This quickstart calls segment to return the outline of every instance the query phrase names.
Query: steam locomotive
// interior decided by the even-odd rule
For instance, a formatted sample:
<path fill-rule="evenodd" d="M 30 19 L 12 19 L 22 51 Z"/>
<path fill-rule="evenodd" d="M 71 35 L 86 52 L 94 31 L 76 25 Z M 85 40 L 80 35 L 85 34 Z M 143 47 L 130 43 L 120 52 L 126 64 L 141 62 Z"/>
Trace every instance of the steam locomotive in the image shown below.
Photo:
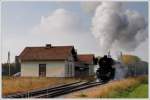
<path fill-rule="evenodd" d="M 107 55 L 103 55 L 105 56 L 101 58 L 98 62 L 99 67 L 96 71 L 96 73 L 98 80 L 104 82 L 108 82 L 110 80 L 114 78 L 115 74 L 115 68 L 112 67 L 115 63 L 113 59 Z"/>

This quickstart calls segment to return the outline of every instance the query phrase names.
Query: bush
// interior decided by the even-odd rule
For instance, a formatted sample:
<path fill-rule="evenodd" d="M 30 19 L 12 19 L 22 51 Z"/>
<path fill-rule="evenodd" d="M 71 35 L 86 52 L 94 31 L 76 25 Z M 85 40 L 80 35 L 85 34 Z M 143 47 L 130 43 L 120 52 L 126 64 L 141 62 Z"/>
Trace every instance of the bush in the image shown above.
<path fill-rule="evenodd" d="M 87 97 L 87 95 L 82 93 L 78 96 L 81 97 Z"/>
<path fill-rule="evenodd" d="M 123 55 L 121 59 L 123 60 L 124 64 L 129 64 L 141 61 L 142 60 L 138 57 L 133 55 Z"/>
<path fill-rule="evenodd" d="M 144 84 L 148 84 L 148 76 L 144 75 L 136 78 L 138 79 L 136 80 L 139 80 L 139 82 Z"/>

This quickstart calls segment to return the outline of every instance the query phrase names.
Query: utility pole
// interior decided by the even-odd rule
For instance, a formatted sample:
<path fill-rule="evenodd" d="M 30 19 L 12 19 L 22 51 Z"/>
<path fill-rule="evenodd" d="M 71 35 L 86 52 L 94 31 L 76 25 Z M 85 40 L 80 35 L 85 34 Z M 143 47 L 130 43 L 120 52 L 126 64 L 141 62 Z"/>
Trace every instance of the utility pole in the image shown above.
<path fill-rule="evenodd" d="M 120 54 L 120 61 L 123 62 L 123 55 L 121 51 Z"/>
<path fill-rule="evenodd" d="M 11 76 L 10 69 L 10 51 L 8 51 L 8 57 L 7 62 L 9 69 L 9 76 Z"/>

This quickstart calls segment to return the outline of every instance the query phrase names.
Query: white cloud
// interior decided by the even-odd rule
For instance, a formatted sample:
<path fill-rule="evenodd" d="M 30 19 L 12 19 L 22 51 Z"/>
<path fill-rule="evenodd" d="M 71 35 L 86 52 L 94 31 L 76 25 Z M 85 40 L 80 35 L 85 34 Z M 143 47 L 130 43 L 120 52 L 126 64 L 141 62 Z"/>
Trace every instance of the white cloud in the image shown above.
<path fill-rule="evenodd" d="M 81 7 L 83 10 L 84 11 L 87 13 L 94 13 L 96 8 L 97 8 L 98 4 L 99 6 L 101 2 L 94 1 L 90 2 L 89 1 L 87 2 L 81 2 Z"/>
<path fill-rule="evenodd" d="M 51 34 L 62 34 L 66 33 L 64 34 L 77 33 L 82 32 L 83 26 L 80 19 L 76 14 L 71 12 L 64 9 L 56 9 L 55 11 L 50 14 L 50 15 L 46 17 L 42 16 L 41 19 L 41 21 L 39 25 L 35 26 L 33 30 L 32 29 L 32 33 L 37 33 L 44 34 L 42 33 Z"/>
<path fill-rule="evenodd" d="M 56 9 L 56 10 L 49 15 L 50 16 L 45 17 L 41 17 L 41 19 L 40 24 L 36 25 L 32 31 L 33 34 L 30 34 L 30 36 L 29 41 L 31 38 L 32 42 L 28 41 L 28 43 L 26 44 L 32 45 L 36 45 L 38 44 L 43 45 L 47 43 L 50 43 L 55 46 L 56 45 L 74 45 L 78 52 L 79 53 L 88 53 L 99 54 L 99 50 L 98 43 L 95 39 L 93 35 L 89 32 L 89 29 L 86 29 L 82 23 L 84 23 L 76 14 L 63 9 Z M 32 37 L 37 37 L 33 39 Z"/>

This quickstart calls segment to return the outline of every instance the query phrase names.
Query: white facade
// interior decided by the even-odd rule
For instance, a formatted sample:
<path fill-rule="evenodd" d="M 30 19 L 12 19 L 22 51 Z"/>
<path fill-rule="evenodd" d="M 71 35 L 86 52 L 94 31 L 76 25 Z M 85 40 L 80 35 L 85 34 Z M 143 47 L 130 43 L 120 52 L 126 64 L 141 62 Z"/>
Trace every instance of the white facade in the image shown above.
<path fill-rule="evenodd" d="M 46 77 L 65 77 L 65 61 L 43 61 L 45 62 L 40 61 L 40 62 L 38 61 L 36 62 L 22 62 L 21 65 L 21 76 L 26 77 L 38 77 L 39 75 L 39 64 L 46 64 Z"/>
<path fill-rule="evenodd" d="M 26 77 L 39 77 L 39 64 L 46 64 L 46 77 L 73 77 L 74 75 L 75 70 L 74 66 L 75 68 L 74 64 L 74 60 L 71 54 L 66 61 L 35 61 L 21 62 L 21 76 Z"/>
<path fill-rule="evenodd" d="M 39 77 L 39 65 L 42 64 L 46 64 L 46 77 L 74 77 L 75 75 L 75 69 L 76 63 L 75 65 L 74 59 L 72 55 L 71 55 L 68 57 L 69 58 L 63 61 L 31 61 L 21 62 L 21 76 L 24 77 Z M 93 64 L 90 64 L 86 66 L 89 68 L 88 72 L 89 70 L 88 74 L 89 76 L 94 75 L 94 66 Z M 79 65 L 82 66 L 82 65 L 83 64 Z M 83 68 L 85 66 L 84 64 Z"/>

